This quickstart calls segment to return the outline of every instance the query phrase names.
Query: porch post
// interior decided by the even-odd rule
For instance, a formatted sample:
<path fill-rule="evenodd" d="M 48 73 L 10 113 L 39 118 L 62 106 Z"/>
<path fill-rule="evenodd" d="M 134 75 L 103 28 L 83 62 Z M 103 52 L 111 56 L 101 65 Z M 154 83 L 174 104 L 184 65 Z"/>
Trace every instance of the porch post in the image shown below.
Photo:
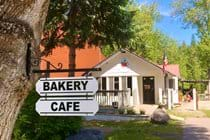
<path fill-rule="evenodd" d="M 119 90 L 123 90 L 123 82 L 122 81 L 123 77 L 120 76 L 119 79 Z"/>
<path fill-rule="evenodd" d="M 167 89 L 168 93 L 167 91 L 168 95 L 168 109 L 171 110 L 172 108 L 172 103 L 171 100 L 172 102 L 171 96 L 172 98 L 171 94 L 172 96 L 172 89 L 167 88 L 169 89 Z"/>
<path fill-rule="evenodd" d="M 123 92 L 119 92 L 118 95 L 118 99 L 119 107 L 120 109 L 123 105 L 123 94 L 122 96 Z M 121 76 L 119 76 L 119 91 L 122 91 L 123 89 L 123 77 Z"/>
<path fill-rule="evenodd" d="M 106 77 L 106 90 L 109 91 L 110 89 L 110 77 Z M 107 100 L 108 105 L 111 105 L 110 100 L 110 92 L 107 92 L 107 98 L 106 96 Z"/>
<path fill-rule="evenodd" d="M 138 106 L 140 104 L 139 97 L 138 83 L 138 77 L 137 76 L 133 76 L 132 79 L 132 86 L 133 100 L 133 104 L 134 106 Z"/>
<path fill-rule="evenodd" d="M 173 105 L 175 102 L 175 104 L 179 103 L 179 99 L 178 88 L 178 77 L 173 77 L 174 83 L 174 87 L 172 97 L 173 100 L 172 101 Z"/>
<path fill-rule="evenodd" d="M 159 88 L 159 104 L 163 104 L 163 93 L 162 88 Z"/>

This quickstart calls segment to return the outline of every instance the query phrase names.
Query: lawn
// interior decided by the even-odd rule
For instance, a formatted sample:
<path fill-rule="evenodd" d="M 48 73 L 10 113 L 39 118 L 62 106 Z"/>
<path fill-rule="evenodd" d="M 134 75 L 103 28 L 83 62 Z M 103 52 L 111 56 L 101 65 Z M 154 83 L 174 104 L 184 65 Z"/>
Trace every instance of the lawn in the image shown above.
<path fill-rule="evenodd" d="M 167 110 L 167 111 L 169 114 L 184 118 L 201 118 L 206 117 L 210 118 L 210 110 L 204 109 L 199 110 L 195 111 L 191 111 L 187 110 L 189 111 L 185 110 L 174 109 L 172 110 Z"/>
<path fill-rule="evenodd" d="M 210 110 L 202 110 L 206 115 L 206 116 L 210 118 Z"/>
<path fill-rule="evenodd" d="M 175 109 L 171 110 L 167 110 L 167 111 L 169 114 L 184 118 L 189 118 L 190 117 L 197 118 L 201 118 L 206 116 L 206 115 L 203 111 L 197 110 L 199 111 L 185 110 L 178 109 Z"/>
<path fill-rule="evenodd" d="M 153 124 L 148 121 L 129 121 L 117 122 L 111 121 L 113 122 L 95 121 L 87 121 L 85 122 L 84 123 L 84 127 L 92 128 L 90 127 L 97 128 L 103 130 L 105 130 L 106 138 L 106 140 L 180 140 L 182 135 L 182 131 L 181 122 L 174 121 L 170 121 L 169 123 L 165 125 L 161 125 Z"/>

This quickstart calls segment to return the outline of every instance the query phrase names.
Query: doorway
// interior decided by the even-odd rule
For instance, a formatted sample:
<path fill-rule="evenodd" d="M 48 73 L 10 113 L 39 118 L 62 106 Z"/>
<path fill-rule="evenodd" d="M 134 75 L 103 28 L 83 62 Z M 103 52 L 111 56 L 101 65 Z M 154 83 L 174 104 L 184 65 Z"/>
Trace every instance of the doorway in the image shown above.
<path fill-rule="evenodd" d="M 149 76 L 147 77 L 143 77 L 143 103 L 146 104 L 155 104 L 155 98 L 154 94 L 155 92 L 154 79 L 155 81 L 154 76 Z"/>

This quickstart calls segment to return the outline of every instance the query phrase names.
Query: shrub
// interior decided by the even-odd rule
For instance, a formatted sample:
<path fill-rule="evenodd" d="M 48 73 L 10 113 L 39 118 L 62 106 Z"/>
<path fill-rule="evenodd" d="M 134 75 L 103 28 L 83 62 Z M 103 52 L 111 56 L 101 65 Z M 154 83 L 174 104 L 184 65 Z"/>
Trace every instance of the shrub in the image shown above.
<path fill-rule="evenodd" d="M 127 109 L 127 114 L 131 115 L 135 115 L 137 113 L 132 109 Z"/>
<path fill-rule="evenodd" d="M 141 114 L 139 115 L 145 115 L 145 110 L 141 109 L 140 109 L 139 113 Z"/>
<path fill-rule="evenodd" d="M 23 105 L 17 118 L 13 132 L 12 139 L 15 140 L 45 140 L 43 139 L 50 140 L 61 140 L 65 139 L 68 135 L 75 133 L 81 128 L 82 123 L 82 118 L 80 117 L 43 117 L 39 116 L 35 110 L 35 104 L 40 97 L 39 96 L 35 91 L 35 89 L 31 90 Z"/>
<path fill-rule="evenodd" d="M 124 114 L 125 113 L 125 109 L 118 109 L 118 113 L 120 114 Z"/>

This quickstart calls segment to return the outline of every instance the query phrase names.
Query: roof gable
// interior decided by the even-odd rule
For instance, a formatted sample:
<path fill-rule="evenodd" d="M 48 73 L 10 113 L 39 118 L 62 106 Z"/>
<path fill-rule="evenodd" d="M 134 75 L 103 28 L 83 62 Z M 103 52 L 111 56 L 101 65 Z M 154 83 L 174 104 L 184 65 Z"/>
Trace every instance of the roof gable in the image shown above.
<path fill-rule="evenodd" d="M 136 76 L 140 75 L 128 67 L 127 66 L 123 66 L 120 64 L 118 64 L 112 67 L 112 68 L 108 70 L 100 76 L 104 77 L 102 76 L 106 77 L 104 76 L 112 76 L 112 77 L 120 75 L 121 76 Z"/>

